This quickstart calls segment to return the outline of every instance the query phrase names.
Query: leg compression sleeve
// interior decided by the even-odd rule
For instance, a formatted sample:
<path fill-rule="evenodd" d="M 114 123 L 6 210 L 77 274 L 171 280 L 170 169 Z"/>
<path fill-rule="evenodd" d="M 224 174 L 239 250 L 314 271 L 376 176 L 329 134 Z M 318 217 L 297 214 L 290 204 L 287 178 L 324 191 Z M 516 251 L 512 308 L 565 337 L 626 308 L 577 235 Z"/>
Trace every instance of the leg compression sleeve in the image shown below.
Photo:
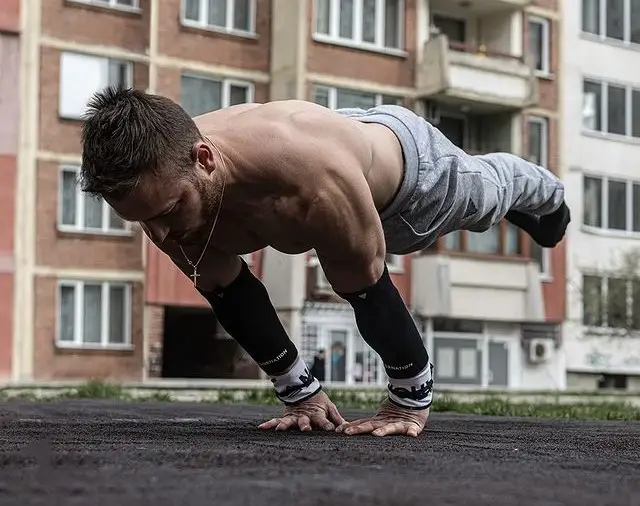
<path fill-rule="evenodd" d="M 389 276 L 386 263 L 382 276 L 375 284 L 357 293 L 338 293 L 341 297 L 348 301 L 354 309 L 357 326 L 363 338 L 382 358 L 389 380 L 389 400 L 404 407 L 423 409 L 431 405 L 433 383 L 432 374 L 433 368 L 419 332 L 404 302 Z"/>
<path fill-rule="evenodd" d="M 273 382 L 278 398 L 286 404 L 297 404 L 317 393 L 321 388 L 318 380 L 313 377 L 281 323 L 264 286 L 252 273 L 242 258 L 242 266 L 239 274 L 233 282 L 223 289 L 212 291 L 198 290 L 210 303 L 221 325 L 256 362 L 261 369 L 268 375 Z"/>

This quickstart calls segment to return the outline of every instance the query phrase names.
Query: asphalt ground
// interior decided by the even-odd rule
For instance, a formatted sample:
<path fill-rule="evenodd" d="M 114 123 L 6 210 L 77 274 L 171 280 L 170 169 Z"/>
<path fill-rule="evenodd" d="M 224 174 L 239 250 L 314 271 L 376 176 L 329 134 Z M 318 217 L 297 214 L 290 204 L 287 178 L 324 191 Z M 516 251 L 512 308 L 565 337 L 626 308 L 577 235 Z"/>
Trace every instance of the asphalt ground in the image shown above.
<path fill-rule="evenodd" d="M 263 432 L 256 425 L 280 413 L 280 408 L 231 405 L 89 401 L 32 402 L 14 400 L 0 405 L 0 506 L 55 505 L 156 505 L 239 505 L 305 506 L 310 505 L 511 505 L 640 506 L 640 423 L 560 421 L 432 414 L 426 430 L 418 438 L 359 436 L 320 432 Z M 347 420 L 362 416 L 361 412 L 344 411 Z"/>

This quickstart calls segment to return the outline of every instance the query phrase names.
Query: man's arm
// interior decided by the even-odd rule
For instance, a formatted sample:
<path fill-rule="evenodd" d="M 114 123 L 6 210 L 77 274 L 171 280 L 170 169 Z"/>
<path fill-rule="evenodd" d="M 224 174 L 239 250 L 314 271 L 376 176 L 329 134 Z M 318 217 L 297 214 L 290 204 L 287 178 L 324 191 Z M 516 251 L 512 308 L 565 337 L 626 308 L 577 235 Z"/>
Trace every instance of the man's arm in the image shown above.
<path fill-rule="evenodd" d="M 330 190 L 326 197 L 320 195 L 308 217 L 308 232 L 313 235 L 315 248 L 324 271 L 335 292 L 350 303 L 354 310 L 357 325 L 363 338 L 381 357 L 390 381 L 388 387 L 390 401 L 402 407 L 410 409 L 426 409 L 432 404 L 433 368 L 419 331 L 401 296 L 390 278 L 385 261 L 386 252 L 383 229 L 365 179 L 357 170 L 337 169 L 339 175 L 335 175 L 340 190 L 333 195 Z"/>
<path fill-rule="evenodd" d="M 311 397 L 321 390 L 321 385 L 310 373 L 308 368 L 283 326 L 264 286 L 260 280 L 253 275 L 245 261 L 239 256 L 225 253 L 211 248 L 198 270 L 203 274 L 198 280 L 197 290 L 210 304 L 219 322 L 225 330 L 253 359 L 272 381 L 278 398 L 286 405 L 297 404 Z M 167 245 L 159 246 L 185 275 L 191 274 L 191 268 L 184 260 L 179 249 Z"/>

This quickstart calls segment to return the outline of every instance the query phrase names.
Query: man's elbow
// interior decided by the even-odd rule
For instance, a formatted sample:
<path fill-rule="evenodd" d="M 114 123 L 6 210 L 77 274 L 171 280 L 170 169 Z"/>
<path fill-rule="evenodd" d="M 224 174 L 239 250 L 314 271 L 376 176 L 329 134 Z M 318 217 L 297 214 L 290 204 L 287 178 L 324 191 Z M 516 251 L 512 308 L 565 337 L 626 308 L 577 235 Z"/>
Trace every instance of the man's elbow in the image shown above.
<path fill-rule="evenodd" d="M 323 266 L 327 279 L 336 293 L 341 294 L 349 294 L 361 292 L 376 284 L 383 274 L 385 265 L 385 254 L 366 259 L 355 259 L 351 262 L 345 261 L 335 264 L 327 264 Z"/>

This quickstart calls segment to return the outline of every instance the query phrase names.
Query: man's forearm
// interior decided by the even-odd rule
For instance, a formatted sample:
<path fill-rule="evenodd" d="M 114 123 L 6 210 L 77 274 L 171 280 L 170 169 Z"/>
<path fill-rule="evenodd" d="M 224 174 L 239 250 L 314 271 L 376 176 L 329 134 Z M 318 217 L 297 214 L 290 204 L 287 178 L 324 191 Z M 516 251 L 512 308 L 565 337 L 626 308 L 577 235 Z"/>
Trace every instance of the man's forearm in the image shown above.
<path fill-rule="evenodd" d="M 313 377 L 281 323 L 276 311 L 271 302 L 267 291 L 263 284 L 252 274 L 245 261 L 241 259 L 242 264 L 239 275 L 227 286 L 215 291 L 198 290 L 210 303 L 221 325 L 247 352 L 272 381 L 279 399 L 286 404 L 296 404 L 318 392 L 321 388 L 318 380 Z"/>

